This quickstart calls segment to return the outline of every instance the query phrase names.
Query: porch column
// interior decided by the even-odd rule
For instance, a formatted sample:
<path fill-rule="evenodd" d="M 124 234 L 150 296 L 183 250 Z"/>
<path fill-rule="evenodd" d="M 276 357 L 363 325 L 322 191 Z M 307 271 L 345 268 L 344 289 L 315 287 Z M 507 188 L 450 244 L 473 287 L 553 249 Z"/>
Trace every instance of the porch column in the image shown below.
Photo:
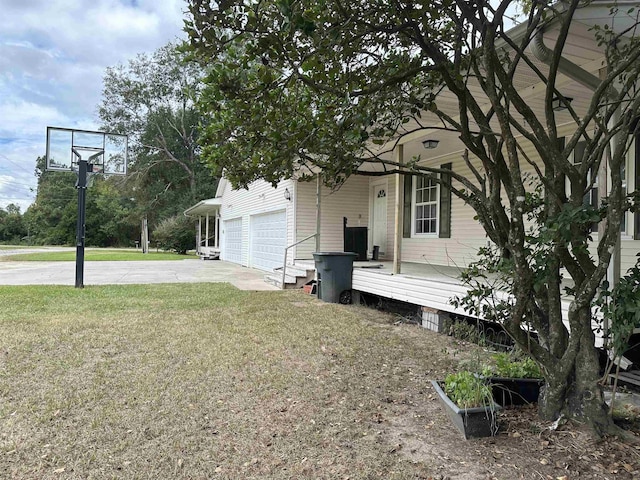
<path fill-rule="evenodd" d="M 612 185 L 609 161 L 615 155 L 620 133 L 614 136 L 610 143 L 606 161 L 602 162 L 598 172 L 597 184 L 598 190 L 598 203 L 600 203 L 600 199 L 609 196 Z M 621 233 L 618 229 L 617 238 L 607 272 L 606 278 L 609 283 L 609 289 L 613 289 L 619 282 L 621 275 Z M 617 109 L 614 113 L 610 126 L 614 125 L 620 120 L 620 109 Z M 604 227 L 603 222 L 599 222 L 598 229 L 600 239 L 604 233 Z M 630 175 L 629 169 L 627 169 L 626 176 Z M 605 332 L 609 325 L 604 324 Z M 622 161 L 626 163 L 626 158 Z"/>
<path fill-rule="evenodd" d="M 219 243 L 220 241 L 220 217 L 219 210 L 216 214 L 214 224 L 215 228 L 215 232 L 214 235 L 215 239 L 214 243 L 216 248 L 219 249 L 220 245 Z"/>
<path fill-rule="evenodd" d="M 218 212 L 216 212 L 213 216 L 213 245 L 216 249 L 217 248 L 219 247 L 218 243 Z"/>
<path fill-rule="evenodd" d="M 404 188 L 404 179 L 402 174 L 399 173 L 395 175 L 395 213 L 393 261 L 393 273 L 397 274 L 401 273 L 401 249 L 403 234 L 403 210 Z M 403 152 L 404 148 L 403 144 L 398 144 L 395 149 L 394 153 L 396 162 L 401 165 L 403 164 Z M 403 169 L 400 165 L 399 170 Z"/>
<path fill-rule="evenodd" d="M 197 231 L 196 240 L 196 253 L 199 254 L 201 253 L 201 243 L 202 223 L 202 218 L 199 214 L 198 219 Z"/>
<path fill-rule="evenodd" d="M 206 214 L 205 231 L 205 246 L 208 250 L 209 244 L 209 213 Z"/>

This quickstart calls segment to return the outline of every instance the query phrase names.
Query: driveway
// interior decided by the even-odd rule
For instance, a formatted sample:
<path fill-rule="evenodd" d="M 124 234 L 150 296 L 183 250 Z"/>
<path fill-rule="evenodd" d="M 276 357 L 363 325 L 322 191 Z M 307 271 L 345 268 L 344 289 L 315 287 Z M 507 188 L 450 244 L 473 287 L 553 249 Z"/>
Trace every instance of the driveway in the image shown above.
<path fill-rule="evenodd" d="M 222 261 L 205 261 L 197 259 L 168 261 L 86 261 L 84 267 L 84 285 L 125 284 L 228 282 L 242 290 L 278 290 L 275 286 L 268 284 L 264 281 L 265 272 Z M 75 262 L 15 262 L 0 262 L 0 285 L 75 285 Z M 42 249 L 22 249 L 13 251 L 0 250 L 0 256 L 37 251 Z"/>

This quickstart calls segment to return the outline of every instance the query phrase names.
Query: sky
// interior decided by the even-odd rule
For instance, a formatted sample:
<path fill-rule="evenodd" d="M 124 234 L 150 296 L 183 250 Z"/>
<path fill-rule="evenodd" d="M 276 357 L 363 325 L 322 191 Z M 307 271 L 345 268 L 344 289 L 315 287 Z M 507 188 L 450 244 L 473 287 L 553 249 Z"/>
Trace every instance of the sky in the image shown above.
<path fill-rule="evenodd" d="M 34 175 L 36 158 L 46 153 L 46 126 L 93 130 L 100 128 L 97 112 L 101 97 L 103 77 L 106 67 L 124 63 L 140 53 L 150 53 L 169 42 L 185 38 L 182 28 L 186 5 L 184 0 L 0 0 L 0 118 L 0 209 L 11 203 L 19 205 L 23 213 L 35 198 L 36 179 Z"/>

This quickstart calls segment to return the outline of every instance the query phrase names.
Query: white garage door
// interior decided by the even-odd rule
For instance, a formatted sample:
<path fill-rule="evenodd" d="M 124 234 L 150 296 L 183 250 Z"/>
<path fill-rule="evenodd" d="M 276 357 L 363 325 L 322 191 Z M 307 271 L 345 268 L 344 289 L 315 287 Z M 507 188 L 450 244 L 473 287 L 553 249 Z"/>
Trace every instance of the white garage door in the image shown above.
<path fill-rule="evenodd" d="M 286 211 L 277 212 L 253 216 L 250 223 L 251 251 L 251 261 L 252 267 L 268 271 L 272 271 L 275 267 L 282 267 L 284 251 L 286 244 Z"/>
<path fill-rule="evenodd" d="M 224 244 L 223 259 L 226 261 L 241 264 L 242 258 L 242 217 L 224 221 Z"/>

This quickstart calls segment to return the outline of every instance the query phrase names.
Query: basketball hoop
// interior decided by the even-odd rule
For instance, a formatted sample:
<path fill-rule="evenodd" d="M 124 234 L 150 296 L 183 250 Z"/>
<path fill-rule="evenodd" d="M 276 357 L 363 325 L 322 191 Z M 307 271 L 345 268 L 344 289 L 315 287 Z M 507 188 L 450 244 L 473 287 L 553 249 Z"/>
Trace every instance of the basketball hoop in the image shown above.
<path fill-rule="evenodd" d="M 86 190 L 96 174 L 115 175 L 126 175 L 128 159 L 128 136 L 110 133 L 52 127 L 47 127 L 46 162 L 46 171 L 75 171 L 79 179 L 75 185 L 78 190 L 78 207 L 76 234 L 76 288 L 83 288 L 85 234 L 86 200 Z"/>
<path fill-rule="evenodd" d="M 90 169 L 90 173 L 109 175 L 126 175 L 128 160 L 128 139 L 126 135 L 104 132 L 53 127 L 47 127 L 46 170 L 57 171 L 78 171 L 78 161 L 87 160 L 91 165 L 100 166 L 99 171 L 94 168 Z"/>

